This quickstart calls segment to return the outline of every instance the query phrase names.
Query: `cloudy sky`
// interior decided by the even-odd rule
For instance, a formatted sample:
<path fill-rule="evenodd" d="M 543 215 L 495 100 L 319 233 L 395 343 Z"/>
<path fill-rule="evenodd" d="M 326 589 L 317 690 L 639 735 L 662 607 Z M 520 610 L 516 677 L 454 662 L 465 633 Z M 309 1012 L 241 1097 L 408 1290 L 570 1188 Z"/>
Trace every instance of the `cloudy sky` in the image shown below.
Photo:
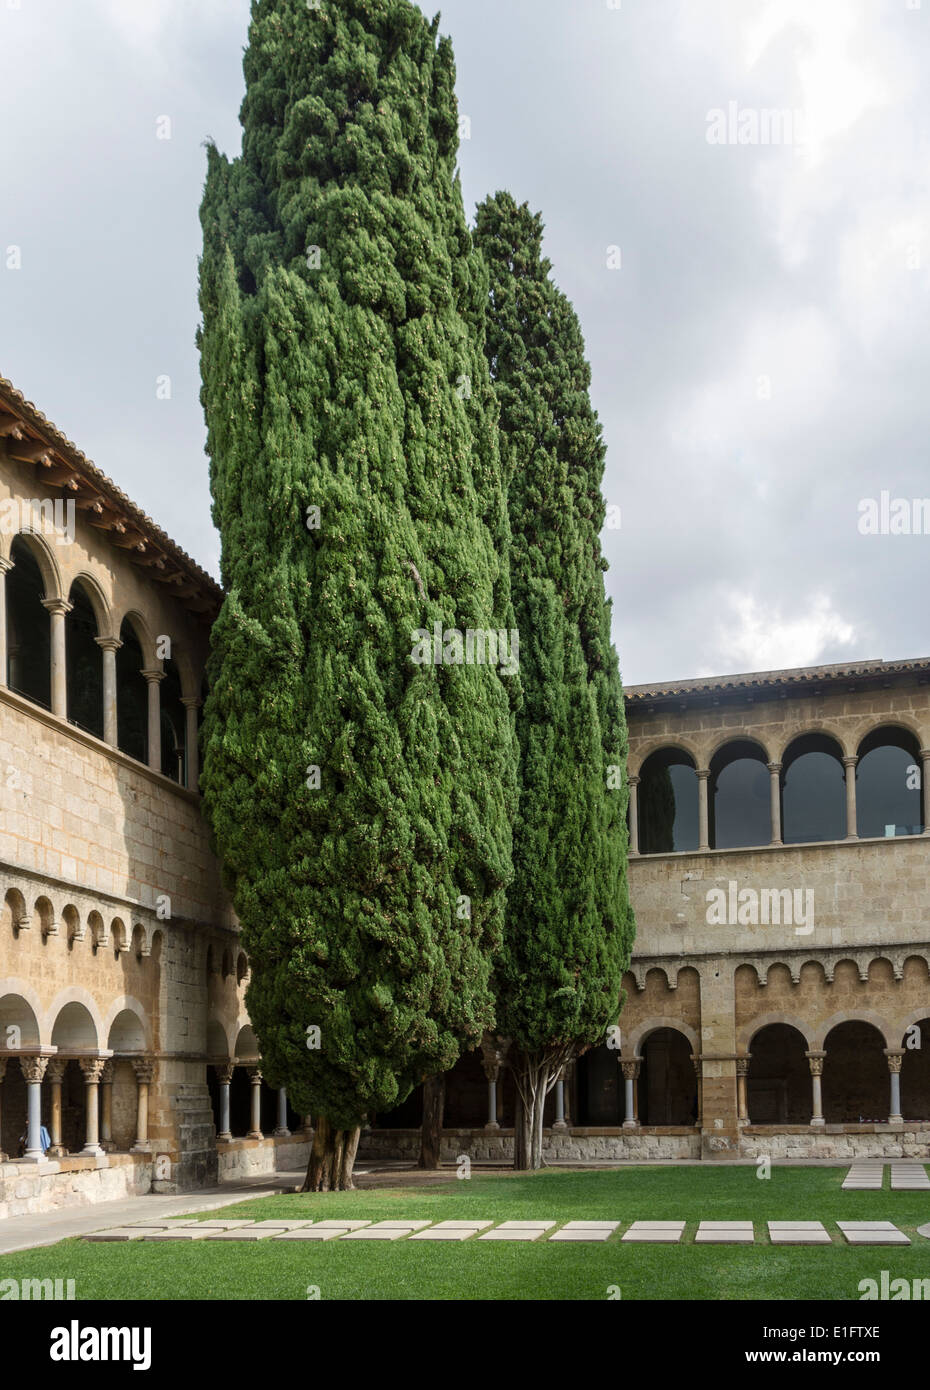
<path fill-rule="evenodd" d="M 620 527 L 605 531 L 616 640 L 627 684 L 851 659 L 926 656 L 930 534 L 860 534 L 860 502 L 930 497 L 930 0 L 446 0 L 441 28 L 455 41 L 460 107 L 472 126 L 460 156 L 468 214 L 486 193 L 505 187 L 543 213 L 555 277 L 580 312 L 609 451 L 604 495 L 620 512 Z M 205 567 L 217 573 L 219 546 L 210 518 L 196 347 L 198 220 L 206 137 L 235 154 L 249 0 L 0 0 L 0 170 L 0 369 Z M 171 377 L 171 400 L 157 399 L 156 380 Z"/>

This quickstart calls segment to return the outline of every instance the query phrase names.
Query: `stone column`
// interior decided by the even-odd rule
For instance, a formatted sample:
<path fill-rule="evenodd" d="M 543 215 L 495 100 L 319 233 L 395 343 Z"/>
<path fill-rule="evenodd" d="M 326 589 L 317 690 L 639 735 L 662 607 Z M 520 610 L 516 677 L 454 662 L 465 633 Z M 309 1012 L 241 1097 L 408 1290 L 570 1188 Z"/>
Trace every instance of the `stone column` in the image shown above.
<path fill-rule="evenodd" d="M 106 1060 L 98 1057 L 80 1058 L 80 1066 L 85 1078 L 86 1136 L 82 1155 L 91 1156 L 98 1156 L 104 1153 L 99 1141 L 99 1083 Z"/>
<path fill-rule="evenodd" d="M 639 1075 L 641 1059 L 635 1059 L 625 1060 L 621 1059 L 621 1067 L 624 1080 L 625 1106 L 625 1116 L 622 1128 L 627 1129 L 634 1129 L 640 1127 L 636 1111 L 634 1084 Z"/>
<path fill-rule="evenodd" d="M 2 1095 L 2 1085 L 6 1072 L 7 1058 L 0 1058 L 0 1095 Z M 2 1143 L 0 1143 L 0 1162 L 6 1161 L 7 1156 L 2 1149 Z M 2 1106 L 0 1106 L 0 1135 L 2 1135 Z M 2 589 L 2 584 L 0 584 L 0 589 Z M 2 592 L 0 592 L 0 597 L 2 597 Z"/>
<path fill-rule="evenodd" d="M 782 762 L 773 762 L 768 764 L 770 777 L 771 846 L 782 846 L 781 817 L 781 782 Z"/>
<path fill-rule="evenodd" d="M 230 1127 L 230 1089 L 235 1063 L 230 1062 L 223 1064 L 219 1064 L 214 1067 L 220 1090 L 220 1127 L 216 1137 L 218 1142 L 230 1142 L 232 1138 Z"/>
<path fill-rule="evenodd" d="M 903 1124 L 903 1117 L 901 1111 L 901 1070 L 904 1054 L 903 1049 L 885 1049 L 890 1075 L 890 1105 L 889 1124 Z"/>
<path fill-rule="evenodd" d="M 25 1159 L 31 1161 L 39 1161 L 45 1158 L 41 1143 L 41 1085 L 49 1059 L 43 1056 L 29 1057 L 21 1056 L 19 1060 L 22 1073 L 27 1085 L 27 1133 Z"/>
<path fill-rule="evenodd" d="M 812 1050 L 805 1052 L 809 1062 L 812 1081 L 812 1114 L 811 1125 L 820 1127 L 825 1124 L 822 1107 L 822 1079 L 823 1065 L 826 1055 L 825 1051 Z"/>
<path fill-rule="evenodd" d="M 566 1066 L 563 1072 L 563 1094 L 564 1116 L 566 1128 L 571 1128 L 573 1124 L 571 1116 L 572 1078 L 574 1074 L 574 1061 Z"/>
<path fill-rule="evenodd" d="M 67 719 L 67 674 L 65 617 L 72 609 L 72 605 L 65 599 L 61 598 L 43 599 L 42 603 L 51 616 L 51 701 L 53 714 L 63 719 Z"/>
<path fill-rule="evenodd" d="M 197 712 L 202 703 L 201 698 L 196 697 L 182 697 L 182 702 L 186 710 L 186 737 L 187 789 L 198 791 L 199 773 L 198 724 Z"/>
<path fill-rule="evenodd" d="M 638 787 L 641 779 L 637 776 L 628 777 L 629 793 L 629 808 L 630 828 L 629 857 L 638 856 L 640 852 L 638 820 Z"/>
<path fill-rule="evenodd" d="M 277 1126 L 274 1131 L 275 1137 L 289 1137 L 291 1133 L 287 1125 L 287 1097 L 286 1088 L 278 1088 L 277 1097 Z"/>
<path fill-rule="evenodd" d="M 149 1089 L 154 1077 L 154 1062 L 150 1059 L 139 1059 L 132 1062 L 137 1082 L 137 1106 L 136 1137 L 133 1147 L 133 1151 L 149 1152 L 151 1148 L 148 1132 Z"/>
<path fill-rule="evenodd" d="M 751 1054 L 736 1059 L 738 1099 L 738 1124 L 743 1125 L 749 1123 L 748 1104 L 748 1076 Z"/>
<path fill-rule="evenodd" d="M 51 1086 L 50 1146 L 47 1156 L 51 1158 L 63 1157 L 67 1152 L 62 1143 L 62 1083 L 67 1064 L 67 1059 L 58 1057 L 49 1060 L 46 1074 Z"/>
<path fill-rule="evenodd" d="M 930 836 L 930 749 L 921 749 L 919 755 L 921 760 L 922 814 L 924 825 L 924 834 Z"/>
<path fill-rule="evenodd" d="M 106 1152 L 111 1152 L 116 1148 L 112 1136 L 112 1108 L 114 1067 L 112 1059 L 108 1059 L 105 1063 L 100 1077 L 101 1093 L 100 1141 L 102 1149 Z"/>
<path fill-rule="evenodd" d="M 144 669 L 141 673 L 147 682 L 148 708 L 148 766 L 157 772 L 161 771 L 160 683 L 164 678 L 165 673 L 157 669 Z"/>
<path fill-rule="evenodd" d="M 4 558 L 0 558 L 0 687 L 8 687 L 8 663 L 5 582 L 6 575 L 13 567 L 13 562 Z"/>
<path fill-rule="evenodd" d="M 491 1043 L 486 1036 L 481 1042 L 481 1055 L 482 1067 L 488 1084 L 488 1117 L 485 1129 L 489 1131 L 497 1131 L 500 1127 L 497 1118 L 497 1085 L 503 1055 Z"/>
<path fill-rule="evenodd" d="M 248 1067 L 251 1084 L 251 1112 L 250 1129 L 247 1137 L 251 1139 L 263 1139 L 261 1128 L 261 1108 L 260 1104 L 261 1094 L 260 1090 L 262 1078 L 262 1074 L 259 1067 Z"/>
<path fill-rule="evenodd" d="M 699 804 L 699 850 L 709 850 L 709 811 L 708 807 L 709 795 L 709 783 L 710 773 L 709 769 L 698 769 L 696 773 L 698 780 Z"/>
<path fill-rule="evenodd" d="M 105 742 L 112 747 L 118 747 L 117 687 L 116 654 L 123 644 L 118 638 L 107 636 L 94 639 L 103 652 L 103 737 Z"/>
<path fill-rule="evenodd" d="M 697 1114 L 695 1120 L 696 1127 L 700 1130 L 703 1125 L 703 1079 L 702 1062 L 700 1056 L 692 1055 L 692 1062 L 695 1070 L 697 1086 Z"/>
<path fill-rule="evenodd" d="M 566 1130 L 564 1098 L 565 1086 L 564 1081 L 564 1077 L 561 1075 L 555 1085 L 555 1116 L 552 1129 Z"/>
<path fill-rule="evenodd" d="M 857 825 L 856 790 L 856 768 L 859 759 L 855 756 L 845 756 L 842 761 L 845 770 L 846 784 L 846 813 L 847 825 L 846 840 L 854 840 L 858 838 Z"/>

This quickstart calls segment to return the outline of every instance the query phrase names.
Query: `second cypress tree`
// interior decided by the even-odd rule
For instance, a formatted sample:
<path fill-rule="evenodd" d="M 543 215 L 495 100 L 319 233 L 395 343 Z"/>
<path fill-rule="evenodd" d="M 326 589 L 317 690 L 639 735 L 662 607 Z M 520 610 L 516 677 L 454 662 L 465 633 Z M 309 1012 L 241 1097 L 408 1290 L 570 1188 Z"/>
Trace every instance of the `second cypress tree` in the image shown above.
<path fill-rule="evenodd" d="M 503 950 L 495 969 L 498 1033 L 509 1040 L 508 1060 L 518 1093 L 515 1168 L 540 1167 L 544 1100 L 565 1065 L 603 1036 L 620 1012 L 622 973 L 628 964 L 634 931 L 626 877 L 626 729 L 617 657 L 610 640 L 610 604 L 606 601 L 599 534 L 606 519 L 601 487 L 606 455 L 599 424 L 589 400 L 590 372 L 575 311 L 550 278 L 551 265 L 542 255 L 542 219 L 501 192 L 478 208 L 476 241 L 489 267 L 491 303 L 486 348 L 500 408 L 501 453 L 508 484 L 512 595 L 520 639 L 523 706 L 516 719 L 520 754 L 519 807 L 514 827 L 514 882 L 509 891 Z"/>

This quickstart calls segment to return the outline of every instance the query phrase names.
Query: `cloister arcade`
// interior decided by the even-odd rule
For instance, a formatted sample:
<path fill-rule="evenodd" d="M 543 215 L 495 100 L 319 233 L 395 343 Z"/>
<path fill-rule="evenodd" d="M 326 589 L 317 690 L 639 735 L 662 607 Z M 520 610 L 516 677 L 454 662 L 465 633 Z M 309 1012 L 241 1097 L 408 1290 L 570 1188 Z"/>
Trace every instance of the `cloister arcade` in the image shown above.
<path fill-rule="evenodd" d="M 184 644 L 172 643 L 171 633 L 153 633 L 146 618 L 138 611 L 116 612 L 107 599 L 101 583 L 91 574 L 82 574 L 65 587 L 54 555 L 42 535 L 24 532 L 11 537 L 7 556 L 0 555 L 0 643 L 0 668 L 8 689 L 189 789 L 197 788 L 199 772 L 197 741 L 203 694 L 202 677 L 185 657 Z"/>
<path fill-rule="evenodd" d="M 753 737 L 730 738 L 715 749 L 703 767 L 696 751 L 679 742 L 652 749 L 635 767 L 631 759 L 629 824 L 631 854 L 649 855 L 922 835 L 930 832 L 930 752 L 915 729 L 899 723 L 876 720 L 851 744 L 839 733 L 817 730 L 792 734 L 785 746 L 771 751 Z"/>

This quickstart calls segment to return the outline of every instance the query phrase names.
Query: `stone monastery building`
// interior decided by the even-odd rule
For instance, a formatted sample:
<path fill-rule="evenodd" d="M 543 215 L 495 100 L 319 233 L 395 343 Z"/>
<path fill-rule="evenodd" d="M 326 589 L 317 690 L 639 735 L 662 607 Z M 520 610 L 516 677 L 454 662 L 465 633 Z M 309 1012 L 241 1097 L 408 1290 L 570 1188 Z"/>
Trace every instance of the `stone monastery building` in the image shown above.
<path fill-rule="evenodd" d="M 307 1163 L 309 1126 L 265 1080 L 244 1000 L 249 968 L 198 807 L 198 732 L 209 630 L 223 596 L 217 585 L 5 379 L 0 383 L 0 1216 L 156 1190 L 171 1191 Z M 639 930 L 617 1033 L 575 1062 L 549 1098 L 547 1151 L 581 1159 L 930 1155 L 930 659 L 773 672 L 628 689 L 631 885 Z M 489 1049 L 465 1056 L 448 1078 L 444 1156 L 504 1159 L 512 1147 L 513 1093 L 504 1058 Z M 417 1153 L 421 1098 L 416 1092 L 397 1112 L 370 1119 L 359 1156 L 407 1158 Z"/>

